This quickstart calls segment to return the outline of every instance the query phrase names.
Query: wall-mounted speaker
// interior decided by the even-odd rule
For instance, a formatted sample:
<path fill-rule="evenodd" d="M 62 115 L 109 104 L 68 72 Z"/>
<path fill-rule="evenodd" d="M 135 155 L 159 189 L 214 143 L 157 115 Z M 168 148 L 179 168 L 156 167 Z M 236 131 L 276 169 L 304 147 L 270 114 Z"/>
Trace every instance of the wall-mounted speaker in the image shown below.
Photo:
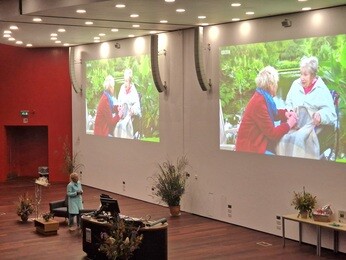
<path fill-rule="evenodd" d="M 203 57 L 203 27 L 196 27 L 194 33 L 194 49 L 195 67 L 198 80 L 199 83 L 202 90 L 205 91 L 210 90 L 212 86 L 211 81 L 211 79 L 207 80 L 204 66 Z"/>
<path fill-rule="evenodd" d="M 158 35 L 151 35 L 151 66 L 154 83 L 159 93 L 166 91 L 167 88 L 166 83 L 167 82 L 162 83 L 162 81 L 160 75 L 158 60 Z"/>
<path fill-rule="evenodd" d="M 70 47 L 69 50 L 69 70 L 71 82 L 73 88 L 76 93 L 82 93 L 82 88 L 80 88 L 78 89 L 77 85 L 77 81 L 75 73 L 75 68 L 74 55 L 75 57 L 74 47 Z"/>

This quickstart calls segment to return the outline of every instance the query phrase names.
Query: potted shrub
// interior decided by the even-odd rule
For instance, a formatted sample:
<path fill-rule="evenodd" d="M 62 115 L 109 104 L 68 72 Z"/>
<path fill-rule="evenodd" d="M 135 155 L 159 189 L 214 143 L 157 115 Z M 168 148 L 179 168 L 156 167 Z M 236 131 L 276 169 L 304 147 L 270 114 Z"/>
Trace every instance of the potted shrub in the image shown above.
<path fill-rule="evenodd" d="M 76 172 L 80 171 L 84 168 L 84 164 L 80 163 L 79 160 L 79 152 L 77 152 L 72 154 L 71 150 L 67 144 L 68 143 L 64 142 L 63 147 L 64 154 L 64 158 L 63 171 L 69 175 L 74 172 Z"/>
<path fill-rule="evenodd" d="M 293 205 L 296 210 L 299 210 L 298 217 L 307 218 L 307 216 L 311 217 L 312 213 L 312 211 L 317 203 L 316 196 L 311 195 L 310 193 L 305 191 L 305 187 L 303 187 L 303 192 L 294 192 L 294 195 L 292 200 L 291 205 Z"/>
<path fill-rule="evenodd" d="M 171 161 L 167 160 L 161 164 L 159 164 L 159 172 L 155 175 L 154 180 L 153 191 L 154 195 L 169 206 L 170 210 L 172 216 L 176 216 L 180 215 L 180 202 L 181 198 L 185 191 L 186 180 L 190 174 L 185 170 L 189 164 L 186 156 L 181 156 L 183 157 L 178 158 L 175 166 Z"/>
<path fill-rule="evenodd" d="M 31 215 L 34 211 L 35 209 L 34 204 L 32 199 L 27 192 L 20 196 L 19 197 L 19 201 L 17 205 L 17 215 L 20 216 L 22 221 L 25 222 L 28 220 L 30 214 Z"/>

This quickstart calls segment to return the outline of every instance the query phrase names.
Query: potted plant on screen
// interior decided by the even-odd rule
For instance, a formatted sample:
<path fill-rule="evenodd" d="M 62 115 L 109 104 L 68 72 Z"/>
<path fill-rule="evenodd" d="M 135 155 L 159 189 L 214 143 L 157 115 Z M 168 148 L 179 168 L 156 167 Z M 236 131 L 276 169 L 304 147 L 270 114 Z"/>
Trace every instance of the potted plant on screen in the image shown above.
<path fill-rule="evenodd" d="M 155 196 L 160 198 L 160 200 L 168 205 L 170 209 L 171 216 L 180 216 L 180 204 L 181 198 L 185 191 L 186 181 L 189 175 L 186 169 L 189 164 L 185 155 L 181 157 L 177 158 L 176 164 L 174 164 L 168 160 L 160 164 L 158 164 L 159 168 L 159 172 L 154 176 L 154 184 L 152 189 Z"/>
<path fill-rule="evenodd" d="M 311 195 L 311 193 L 305 191 L 305 187 L 303 187 L 303 192 L 294 192 L 294 195 L 292 200 L 291 205 L 293 205 L 295 209 L 299 211 L 298 216 L 299 217 L 303 218 L 307 218 L 307 216 L 311 217 L 312 213 L 312 211 L 317 203 L 316 196 Z"/>

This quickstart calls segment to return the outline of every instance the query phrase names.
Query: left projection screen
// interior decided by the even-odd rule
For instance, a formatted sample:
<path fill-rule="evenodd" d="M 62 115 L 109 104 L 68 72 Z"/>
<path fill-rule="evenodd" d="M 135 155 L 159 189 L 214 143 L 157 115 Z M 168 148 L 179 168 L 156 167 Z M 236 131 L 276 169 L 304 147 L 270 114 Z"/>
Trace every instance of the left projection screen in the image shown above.
<path fill-rule="evenodd" d="M 154 84 L 150 63 L 150 56 L 146 54 L 137 56 L 128 56 L 109 59 L 90 60 L 86 62 L 86 133 L 90 135 L 95 135 L 113 138 L 122 138 L 153 142 L 160 142 L 159 127 L 159 95 Z"/>

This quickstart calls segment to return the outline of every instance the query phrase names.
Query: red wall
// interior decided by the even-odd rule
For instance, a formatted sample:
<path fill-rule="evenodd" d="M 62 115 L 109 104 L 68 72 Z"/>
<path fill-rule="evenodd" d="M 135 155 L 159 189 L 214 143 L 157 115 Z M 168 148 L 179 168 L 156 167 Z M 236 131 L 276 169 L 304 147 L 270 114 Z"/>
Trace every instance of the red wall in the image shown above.
<path fill-rule="evenodd" d="M 22 48 L 9 46 L 0 44 L 0 158 L 0 181 L 6 180 L 9 170 L 8 149 L 9 149 L 6 135 L 5 126 L 47 126 L 48 130 L 48 157 L 49 175 L 50 181 L 64 181 L 68 180 L 67 174 L 62 171 L 63 159 L 63 145 L 66 139 L 71 148 L 72 122 L 71 85 L 69 75 L 68 54 L 68 48 Z M 20 115 L 20 110 L 29 110 L 28 123 L 24 123 L 23 119 Z M 31 164 L 24 161 L 23 164 Z"/>

